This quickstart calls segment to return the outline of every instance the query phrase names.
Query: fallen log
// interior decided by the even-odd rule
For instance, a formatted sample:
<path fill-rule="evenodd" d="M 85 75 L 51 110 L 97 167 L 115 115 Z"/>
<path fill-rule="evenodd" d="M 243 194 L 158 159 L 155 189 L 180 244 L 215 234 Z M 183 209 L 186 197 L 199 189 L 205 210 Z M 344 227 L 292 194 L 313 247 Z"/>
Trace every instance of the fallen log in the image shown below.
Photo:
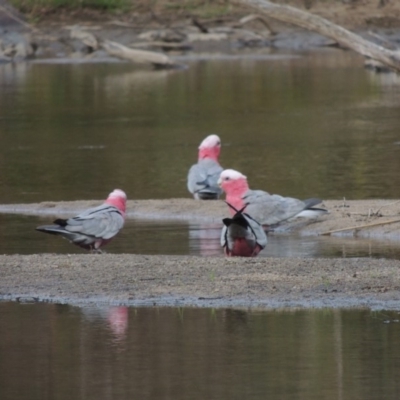
<path fill-rule="evenodd" d="M 123 59 L 136 63 L 145 64 L 151 64 L 156 67 L 171 68 L 175 67 L 176 65 L 169 57 L 161 53 L 154 52 L 143 50 L 133 49 L 116 42 L 106 40 L 101 42 L 101 46 L 111 55 Z"/>
<path fill-rule="evenodd" d="M 269 31 L 270 35 L 274 35 L 275 33 L 266 19 L 259 15 L 250 14 L 240 19 L 238 24 L 236 25 L 241 26 L 242 26 L 249 23 L 254 21 L 258 21 L 263 24 L 265 28 Z"/>
<path fill-rule="evenodd" d="M 100 47 L 104 49 L 109 55 L 135 63 L 142 64 L 150 64 L 157 68 L 173 68 L 177 66 L 167 55 L 160 53 L 151 51 L 134 49 L 113 41 L 107 40 L 102 40 L 93 34 L 83 30 L 78 27 L 74 27 L 71 31 L 71 38 L 81 40 L 91 51 L 96 50 Z"/>
<path fill-rule="evenodd" d="M 148 48 L 151 47 L 161 48 L 165 51 L 171 51 L 175 50 L 179 51 L 183 51 L 192 49 L 192 47 L 190 44 L 183 42 L 179 43 L 158 41 L 153 41 L 149 42 L 144 42 L 134 43 L 135 48 L 142 47 Z"/>
<path fill-rule="evenodd" d="M 87 32 L 83 30 L 77 26 L 74 26 L 71 30 L 70 35 L 71 39 L 76 39 L 81 41 L 86 46 L 90 49 L 90 52 L 98 50 L 100 46 L 99 41 L 94 34 Z"/>
<path fill-rule="evenodd" d="M 233 0 L 234 2 L 251 7 L 266 16 L 316 32 L 322 35 L 333 39 L 341 45 L 382 63 L 400 72 L 400 52 L 387 49 L 383 47 L 371 42 L 352 32 L 323 18 L 302 10 L 286 5 L 278 5 L 266 0 Z"/>
<path fill-rule="evenodd" d="M 331 234 L 341 232 L 353 230 L 356 232 L 361 229 L 364 229 L 372 227 L 380 226 L 388 224 L 396 223 L 400 222 L 400 218 L 396 218 L 396 219 L 389 220 L 381 222 L 372 223 L 356 226 L 352 226 L 350 227 L 337 229 L 329 231 L 326 231 L 319 234 L 320 236 L 324 236 L 331 235 Z"/>

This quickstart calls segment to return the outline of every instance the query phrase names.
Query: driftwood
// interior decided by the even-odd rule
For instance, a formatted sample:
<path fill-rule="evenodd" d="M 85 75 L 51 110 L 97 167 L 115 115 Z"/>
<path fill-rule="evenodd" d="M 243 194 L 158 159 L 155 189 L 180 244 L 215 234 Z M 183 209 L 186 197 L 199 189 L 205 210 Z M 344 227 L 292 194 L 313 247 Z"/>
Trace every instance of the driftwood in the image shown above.
<path fill-rule="evenodd" d="M 328 231 L 318 234 L 321 235 L 330 235 L 333 233 L 343 232 L 346 231 L 353 230 L 357 231 L 361 229 L 378 226 L 395 223 L 400 222 L 400 221 L 399 217 L 395 219 L 385 221 L 361 225 L 359 226 L 355 226 Z"/>
<path fill-rule="evenodd" d="M 137 42 L 133 44 L 136 48 L 140 47 L 141 48 L 147 48 L 152 47 L 161 48 L 165 51 L 175 51 L 173 50 L 180 51 L 189 50 L 193 47 L 189 44 L 184 42 L 180 43 L 167 42 L 159 41 L 152 41 L 148 42 Z"/>
<path fill-rule="evenodd" d="M 171 68 L 177 65 L 169 58 L 169 57 L 161 53 L 144 50 L 133 49 L 116 42 L 108 40 L 102 40 L 98 38 L 93 34 L 85 31 L 75 26 L 71 31 L 71 38 L 77 39 L 81 40 L 84 44 L 92 50 L 96 50 L 101 47 L 112 56 L 140 64 L 150 64 L 158 68 Z"/>
<path fill-rule="evenodd" d="M 270 32 L 270 35 L 274 35 L 275 33 L 268 22 L 263 16 L 252 14 L 251 14 L 244 17 L 239 20 L 239 26 L 242 26 L 249 23 L 254 21 L 258 21 L 263 24 L 266 29 Z"/>
<path fill-rule="evenodd" d="M 101 43 L 104 50 L 105 50 L 111 55 L 123 59 L 136 63 L 145 64 L 151 64 L 156 67 L 171 68 L 176 65 L 169 57 L 161 53 L 143 50 L 133 49 L 116 42 L 106 40 Z"/>
<path fill-rule="evenodd" d="M 81 41 L 83 43 L 89 48 L 91 52 L 99 49 L 100 46 L 99 41 L 94 34 L 87 32 L 76 26 L 71 29 L 70 36 L 72 39 L 76 39 Z"/>
<path fill-rule="evenodd" d="M 200 31 L 200 32 L 205 33 L 209 33 L 209 30 L 201 23 L 200 22 L 197 18 L 193 17 L 192 20 L 193 25 L 197 27 Z"/>
<path fill-rule="evenodd" d="M 341 45 L 351 49 L 365 56 L 378 61 L 400 72 L 400 52 L 387 49 L 362 38 L 358 35 L 351 32 L 342 27 L 331 22 L 323 18 L 290 6 L 275 4 L 266 0 L 233 0 L 237 3 L 248 6 L 267 16 L 316 32 L 322 35 L 333 39 Z"/>
<path fill-rule="evenodd" d="M 24 26 L 35 32 L 40 32 L 39 30 L 32 25 L 28 23 L 18 16 L 16 11 L 12 6 L 9 10 L 9 8 L 4 6 L 5 5 L 0 5 L 0 11 L 6 15 L 10 18 L 23 26 Z"/>

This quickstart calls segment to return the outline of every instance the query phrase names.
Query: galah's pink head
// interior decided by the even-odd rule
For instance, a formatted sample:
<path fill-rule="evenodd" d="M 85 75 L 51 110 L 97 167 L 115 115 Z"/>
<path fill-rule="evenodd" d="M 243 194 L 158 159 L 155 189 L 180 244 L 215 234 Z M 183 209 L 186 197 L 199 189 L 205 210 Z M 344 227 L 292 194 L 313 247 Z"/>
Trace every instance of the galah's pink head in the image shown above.
<path fill-rule="evenodd" d="M 246 192 L 249 188 L 246 176 L 235 170 L 231 169 L 227 169 L 222 171 L 219 178 L 218 183 L 219 185 L 224 191 L 227 195 L 235 195 L 239 196 Z"/>
<path fill-rule="evenodd" d="M 218 135 L 213 134 L 208 136 L 201 142 L 201 143 L 199 147 L 198 158 L 199 161 L 203 159 L 208 158 L 213 159 L 213 160 L 218 162 L 218 158 L 220 153 L 221 147 L 221 141 Z"/>
<path fill-rule="evenodd" d="M 105 202 L 107 204 L 113 205 L 114 206 L 124 213 L 125 213 L 126 209 L 126 205 L 127 197 L 124 191 L 123 191 L 119 189 L 116 189 L 112 192 L 111 192 Z"/>

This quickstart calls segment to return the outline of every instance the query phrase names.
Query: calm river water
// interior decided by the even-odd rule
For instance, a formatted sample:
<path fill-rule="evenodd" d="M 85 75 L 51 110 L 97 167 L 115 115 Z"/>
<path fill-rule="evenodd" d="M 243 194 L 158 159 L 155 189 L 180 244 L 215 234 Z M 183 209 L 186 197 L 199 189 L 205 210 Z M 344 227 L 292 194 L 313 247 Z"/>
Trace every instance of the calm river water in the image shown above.
<path fill-rule="evenodd" d="M 362 69 L 362 59 L 350 52 L 327 50 L 316 53 L 288 55 L 264 52 L 244 57 L 216 57 L 206 60 L 181 59 L 189 68 L 176 71 L 140 71 L 125 63 L 91 64 L 65 64 L 25 63 L 0 66 L 0 203 L 12 203 L 103 198 L 115 187 L 123 188 L 131 199 L 187 197 L 186 178 L 188 168 L 195 162 L 198 144 L 209 133 L 219 133 L 223 143 L 221 162 L 223 166 L 238 169 L 247 175 L 251 186 L 275 193 L 302 198 L 314 196 L 332 199 L 400 198 L 400 186 L 396 184 L 400 165 L 400 79 L 392 74 L 375 74 Z M 214 228 L 196 224 L 129 223 L 123 234 L 132 240 L 119 239 L 109 246 L 110 251 L 186 254 L 221 254 Z M 32 233 L 35 226 L 49 221 L 30 218 L 0 216 L 2 233 L 0 253 L 67 252 L 80 250 L 54 238 Z M 292 239 L 274 248 L 275 239 L 271 238 L 267 255 L 327 256 L 331 255 L 398 256 L 393 245 L 358 241 L 355 252 L 336 241 L 330 249 L 325 240 Z M 156 236 L 157 246 L 148 245 Z"/>
<path fill-rule="evenodd" d="M 237 59 L 183 60 L 190 68 L 177 71 L 138 71 L 125 63 L 80 65 L 26 64 L 0 65 L 0 203 L 12 203 L 103 198 L 113 189 L 120 186 L 133 199 L 187 197 L 186 176 L 189 166 L 195 161 L 198 143 L 209 133 L 219 133 L 223 143 L 221 165 L 245 172 L 252 187 L 299 198 L 314 196 L 335 199 L 400 198 L 398 175 L 400 168 L 400 79 L 393 75 L 376 75 L 362 69 L 361 59 L 350 52 L 329 51 L 307 55 L 276 56 L 262 55 Z M 252 312 L 239 310 L 179 309 L 78 308 L 65 305 L 0 303 L 0 400 L 205 399 L 265 399 L 352 400 L 399 399 L 400 387 L 400 326 L 395 312 L 345 311 L 340 310 Z M 129 221 L 118 239 L 107 247 L 110 252 L 223 255 L 218 245 L 219 227 L 199 224 Z M 271 237 L 265 256 L 380 256 L 400 258 L 397 244 L 320 238 Z M 34 232 L 34 227 L 49 220 L 35 217 L 0 215 L 0 253 L 80 252 L 66 241 Z"/>
<path fill-rule="evenodd" d="M 53 200 L 102 199 L 115 187 L 123 188 L 131 199 L 187 197 L 186 176 L 190 165 L 196 161 L 198 144 L 207 134 L 219 133 L 223 144 L 221 162 L 224 167 L 237 169 L 247 175 L 251 187 L 298 198 L 316 197 L 334 199 L 400 198 L 400 186 L 396 184 L 400 165 L 400 78 L 390 74 L 377 75 L 363 69 L 361 59 L 350 52 L 332 50 L 304 56 L 265 56 L 197 61 L 183 60 L 189 68 L 176 71 L 139 71 L 124 63 L 77 65 L 32 64 L 0 65 L 0 178 L 2 203 Z"/>
<path fill-rule="evenodd" d="M 133 220 L 127 220 L 123 229 L 115 240 L 108 244 L 104 251 L 111 253 L 123 253 L 169 255 L 223 256 L 223 251 L 220 245 L 221 224 L 215 224 L 157 221 Z M 259 257 L 364 257 L 400 259 L 400 247 L 397 241 L 389 241 L 357 238 L 317 237 L 311 236 L 307 237 L 291 235 L 273 235 L 269 234 L 267 247 L 260 253 Z M 67 241 L 55 236 L 47 235 L 34 231 L 36 226 L 49 223 L 55 218 L 12 215 L 0 215 L 0 254 L 25 254 L 48 253 L 68 254 L 75 253 L 86 253 L 87 251 L 71 244 Z"/>
<path fill-rule="evenodd" d="M 400 324 L 395 322 L 399 317 L 398 312 L 372 312 L 364 310 L 275 311 L 267 312 L 237 310 L 138 308 L 115 307 L 107 308 L 79 308 L 63 305 L 0 303 L 0 399 L 5 400 L 37 400 L 174 399 L 224 400 L 241 399 L 373 400 L 398 399 L 400 391 Z"/>

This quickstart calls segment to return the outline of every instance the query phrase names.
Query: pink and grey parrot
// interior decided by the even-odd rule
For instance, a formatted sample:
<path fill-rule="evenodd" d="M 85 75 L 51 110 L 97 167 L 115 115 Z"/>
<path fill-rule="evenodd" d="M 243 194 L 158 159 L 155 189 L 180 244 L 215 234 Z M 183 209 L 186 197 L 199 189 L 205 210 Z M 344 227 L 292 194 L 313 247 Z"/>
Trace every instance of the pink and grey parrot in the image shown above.
<path fill-rule="evenodd" d="M 267 237 L 261 225 L 246 213 L 243 212 L 245 207 L 240 210 L 238 210 L 227 202 L 228 206 L 235 212 L 233 218 L 224 218 L 223 220 L 224 226 L 221 233 L 221 245 L 224 249 L 225 255 L 230 256 L 255 257 L 267 244 Z"/>
<path fill-rule="evenodd" d="M 219 176 L 223 169 L 219 164 L 218 159 L 221 147 L 221 142 L 219 137 L 213 134 L 206 137 L 199 146 L 198 158 L 198 162 L 191 167 L 188 174 L 187 185 L 189 192 L 192 193 L 195 199 L 206 200 L 213 200 L 218 199 L 222 192 L 221 188 L 218 185 Z"/>
<path fill-rule="evenodd" d="M 108 197 L 102 205 L 87 210 L 72 218 L 66 219 L 56 219 L 53 225 L 38 226 L 36 230 L 47 233 L 61 236 L 73 243 L 83 248 L 96 252 L 101 252 L 100 248 L 112 240 L 122 228 L 124 224 L 127 198 L 126 193 L 119 189 L 115 189 Z"/>
<path fill-rule="evenodd" d="M 271 226 L 292 218 L 302 217 L 307 218 L 314 218 L 327 213 L 327 210 L 319 208 L 314 208 L 314 206 L 321 203 L 321 199 L 313 198 L 307 199 L 303 201 L 297 199 L 268 193 L 261 190 L 252 190 L 249 188 L 246 176 L 237 171 L 228 168 L 221 173 L 218 183 L 226 193 L 226 201 L 238 210 L 246 207 L 246 213 L 263 225 Z M 233 215 L 234 211 L 230 210 Z"/>

